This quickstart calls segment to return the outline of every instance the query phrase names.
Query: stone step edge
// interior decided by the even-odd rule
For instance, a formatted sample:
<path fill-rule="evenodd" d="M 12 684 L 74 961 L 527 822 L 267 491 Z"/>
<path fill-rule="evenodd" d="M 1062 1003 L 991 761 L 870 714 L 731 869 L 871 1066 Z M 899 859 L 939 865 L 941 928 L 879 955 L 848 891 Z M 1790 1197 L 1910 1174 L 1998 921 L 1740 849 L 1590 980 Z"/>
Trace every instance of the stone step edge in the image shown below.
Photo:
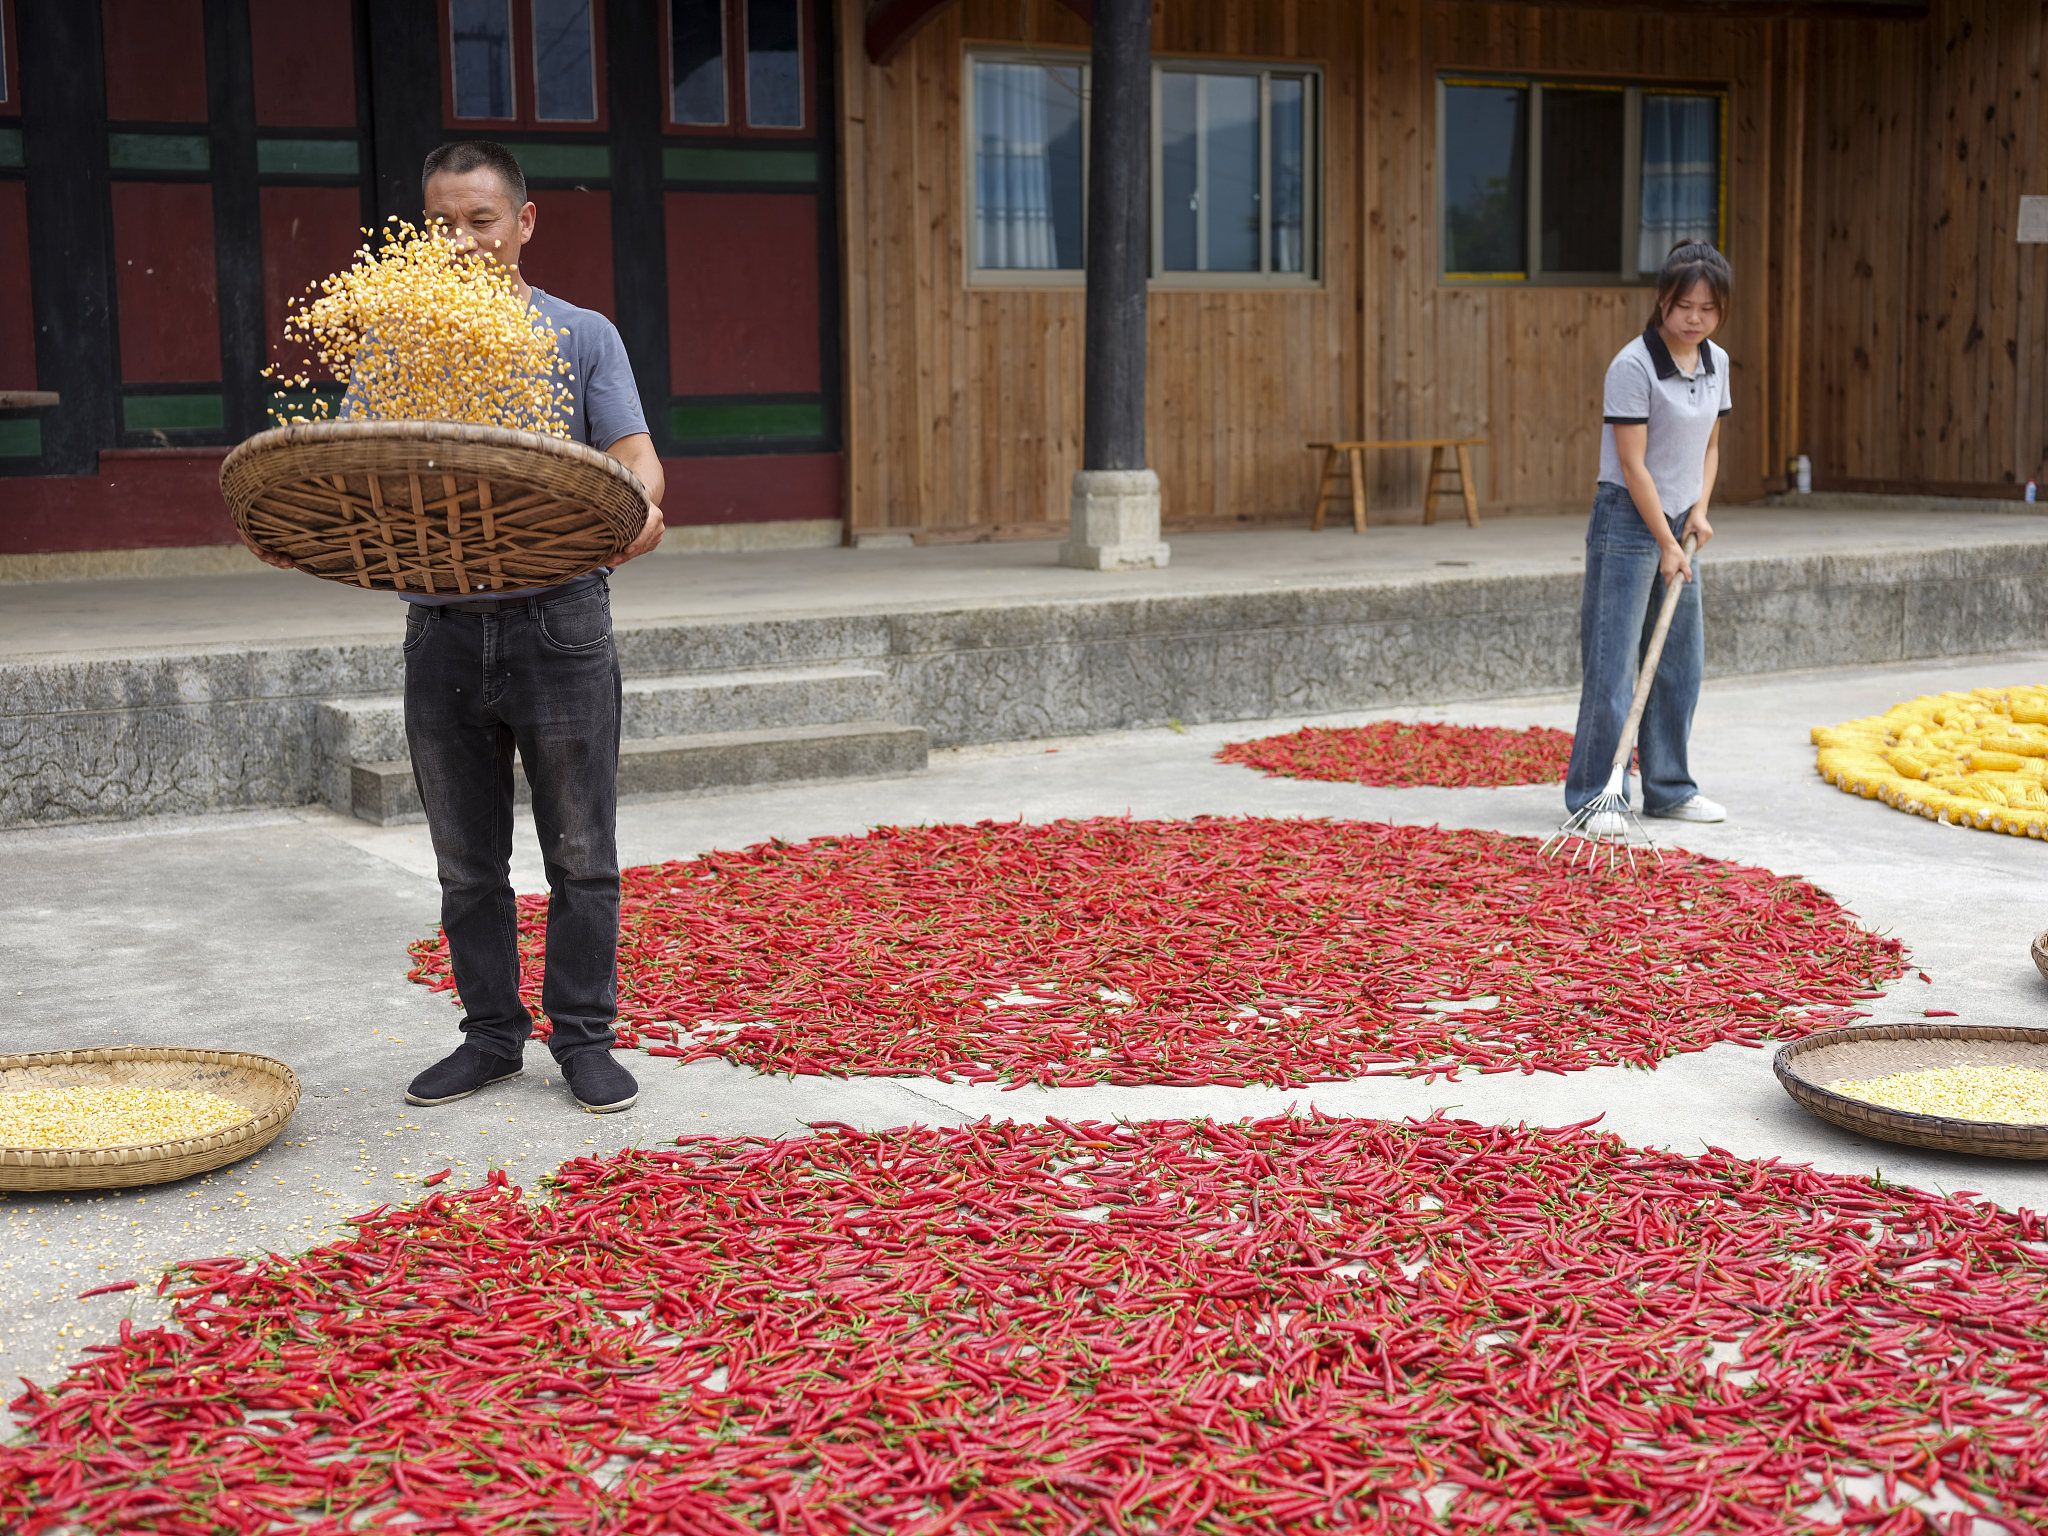
<path fill-rule="evenodd" d="M 619 784 L 620 798 L 761 786 L 903 776 L 923 772 L 929 759 L 926 730 L 882 719 L 843 723 L 627 740 L 621 743 Z M 351 809 L 358 818 L 385 826 L 423 820 L 408 760 L 350 764 Z M 524 804 L 530 795 L 522 772 L 514 772 L 515 800 Z"/>
<path fill-rule="evenodd" d="M 813 668 L 774 668 L 674 674 L 624 679 L 620 687 L 625 695 L 707 688 L 883 680 L 887 674 L 879 669 L 849 665 L 832 665 Z M 385 694 L 340 696 L 316 702 L 319 708 L 350 712 L 403 708 L 403 694 Z"/>

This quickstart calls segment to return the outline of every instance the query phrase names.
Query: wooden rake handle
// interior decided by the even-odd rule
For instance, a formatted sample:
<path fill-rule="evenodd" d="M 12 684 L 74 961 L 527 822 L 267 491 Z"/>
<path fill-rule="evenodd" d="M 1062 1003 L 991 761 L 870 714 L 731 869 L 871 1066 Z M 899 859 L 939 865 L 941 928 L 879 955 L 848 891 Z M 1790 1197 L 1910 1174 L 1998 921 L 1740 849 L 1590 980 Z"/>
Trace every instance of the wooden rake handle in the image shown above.
<path fill-rule="evenodd" d="M 1641 662 L 1638 680 L 1617 748 L 1611 771 L 1620 772 L 1628 760 L 1656 673 L 1683 584 L 1676 580 L 1669 582 L 1649 644 Z M 1697 551 L 1697 534 L 1687 533 L 1682 547 L 1689 559 Z"/>

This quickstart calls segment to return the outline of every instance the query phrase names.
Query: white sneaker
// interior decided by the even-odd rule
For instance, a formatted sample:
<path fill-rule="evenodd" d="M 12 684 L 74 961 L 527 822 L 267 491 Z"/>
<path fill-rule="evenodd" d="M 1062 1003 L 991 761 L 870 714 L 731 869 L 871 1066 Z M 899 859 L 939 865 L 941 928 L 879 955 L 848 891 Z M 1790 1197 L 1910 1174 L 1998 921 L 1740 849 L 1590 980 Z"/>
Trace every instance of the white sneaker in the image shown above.
<path fill-rule="evenodd" d="M 1597 812 L 1587 818 L 1578 830 L 1581 835 L 1592 839 L 1615 840 L 1625 840 L 1629 832 L 1628 818 L 1620 811 L 1607 810 Z"/>
<path fill-rule="evenodd" d="M 1718 823 L 1726 820 L 1725 808 L 1701 794 L 1695 793 L 1684 801 L 1662 810 L 1645 813 L 1665 819 L 1699 823 Z"/>

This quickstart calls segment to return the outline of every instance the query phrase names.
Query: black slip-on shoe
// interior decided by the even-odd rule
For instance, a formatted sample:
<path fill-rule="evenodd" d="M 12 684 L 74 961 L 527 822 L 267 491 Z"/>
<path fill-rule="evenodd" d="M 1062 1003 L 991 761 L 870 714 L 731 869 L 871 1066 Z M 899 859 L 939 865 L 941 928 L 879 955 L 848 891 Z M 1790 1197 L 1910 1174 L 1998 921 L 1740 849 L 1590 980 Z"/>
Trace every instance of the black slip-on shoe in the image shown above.
<path fill-rule="evenodd" d="M 578 1106 L 592 1113 L 609 1113 L 628 1109 L 637 1102 L 637 1083 L 632 1074 L 616 1061 L 608 1048 L 582 1052 L 559 1063 Z"/>
<path fill-rule="evenodd" d="M 521 1059 L 500 1057 L 466 1042 L 450 1055 L 419 1074 L 410 1085 L 405 1096 L 407 1103 L 425 1106 L 440 1105 L 467 1097 L 486 1085 L 522 1075 L 523 1067 Z"/>

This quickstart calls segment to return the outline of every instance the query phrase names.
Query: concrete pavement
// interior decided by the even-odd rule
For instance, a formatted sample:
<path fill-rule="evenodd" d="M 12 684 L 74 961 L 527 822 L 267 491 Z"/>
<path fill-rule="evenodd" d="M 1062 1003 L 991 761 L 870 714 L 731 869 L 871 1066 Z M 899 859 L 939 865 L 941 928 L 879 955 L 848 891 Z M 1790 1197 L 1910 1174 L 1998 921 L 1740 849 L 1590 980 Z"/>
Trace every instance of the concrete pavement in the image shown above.
<path fill-rule="evenodd" d="M 318 809 L 0 833 L 0 991 L 17 1051 L 121 1043 L 239 1046 L 290 1060 L 310 1089 L 293 1126 L 260 1157 L 185 1184 L 99 1195 L 11 1195 L 0 1201 L 0 1377 L 54 1381 L 81 1346 L 166 1313 L 150 1292 L 161 1265 L 178 1257 L 302 1248 L 341 1234 L 343 1216 L 413 1193 L 411 1179 L 448 1165 L 469 1181 L 496 1164 L 527 1185 L 565 1157 L 703 1132 L 793 1135 L 818 1118 L 879 1127 L 1003 1116 L 1245 1116 L 1298 1108 L 1395 1117 L 1448 1107 L 1476 1119 L 1553 1124 L 1605 1114 L 1604 1126 L 1637 1143 L 1695 1152 L 1704 1143 L 1941 1189 L 1981 1191 L 2007 1205 L 2048 1209 L 2048 1167 L 1932 1154 L 1855 1137 L 1808 1116 L 1777 1089 L 1767 1051 L 1724 1045 L 1644 1071 L 1466 1078 L 1449 1084 L 1376 1079 L 1297 1090 L 1121 1088 L 1004 1091 L 916 1079 L 771 1079 L 711 1061 L 684 1066 L 627 1052 L 644 1092 L 636 1110 L 604 1119 L 576 1113 L 538 1048 L 524 1078 L 434 1112 L 403 1106 L 404 1082 L 456 1042 L 453 1009 L 407 979 L 406 944 L 431 931 L 438 905 L 424 828 L 374 828 Z M 2027 961 L 2027 939 L 2048 922 L 2048 847 L 1940 826 L 1838 793 L 1816 777 L 1805 732 L 1920 693 L 2048 677 L 2048 652 L 1728 680 L 1707 685 L 1693 739 L 1699 782 L 1732 810 L 1725 826 L 1654 825 L 1668 841 L 1814 879 L 1874 927 L 1899 934 L 1932 984 L 1909 974 L 1872 1013 L 1883 1020 L 1949 1007 L 1971 1022 L 2048 1023 L 2048 989 Z M 1385 790 L 1264 778 L 1211 760 L 1218 744 L 1306 723 L 1289 719 L 940 751 L 923 778 L 632 803 L 620 812 L 621 855 L 630 864 L 894 823 L 1018 816 L 1261 814 L 1352 817 L 1545 833 L 1562 811 L 1557 789 Z M 1389 716 L 1571 727 L 1574 699 L 1555 696 L 1324 718 L 1336 724 Z M 522 822 L 514 877 L 523 890 L 543 889 L 530 825 Z M 78 1290 L 129 1277 L 142 1289 L 78 1303 Z"/>

